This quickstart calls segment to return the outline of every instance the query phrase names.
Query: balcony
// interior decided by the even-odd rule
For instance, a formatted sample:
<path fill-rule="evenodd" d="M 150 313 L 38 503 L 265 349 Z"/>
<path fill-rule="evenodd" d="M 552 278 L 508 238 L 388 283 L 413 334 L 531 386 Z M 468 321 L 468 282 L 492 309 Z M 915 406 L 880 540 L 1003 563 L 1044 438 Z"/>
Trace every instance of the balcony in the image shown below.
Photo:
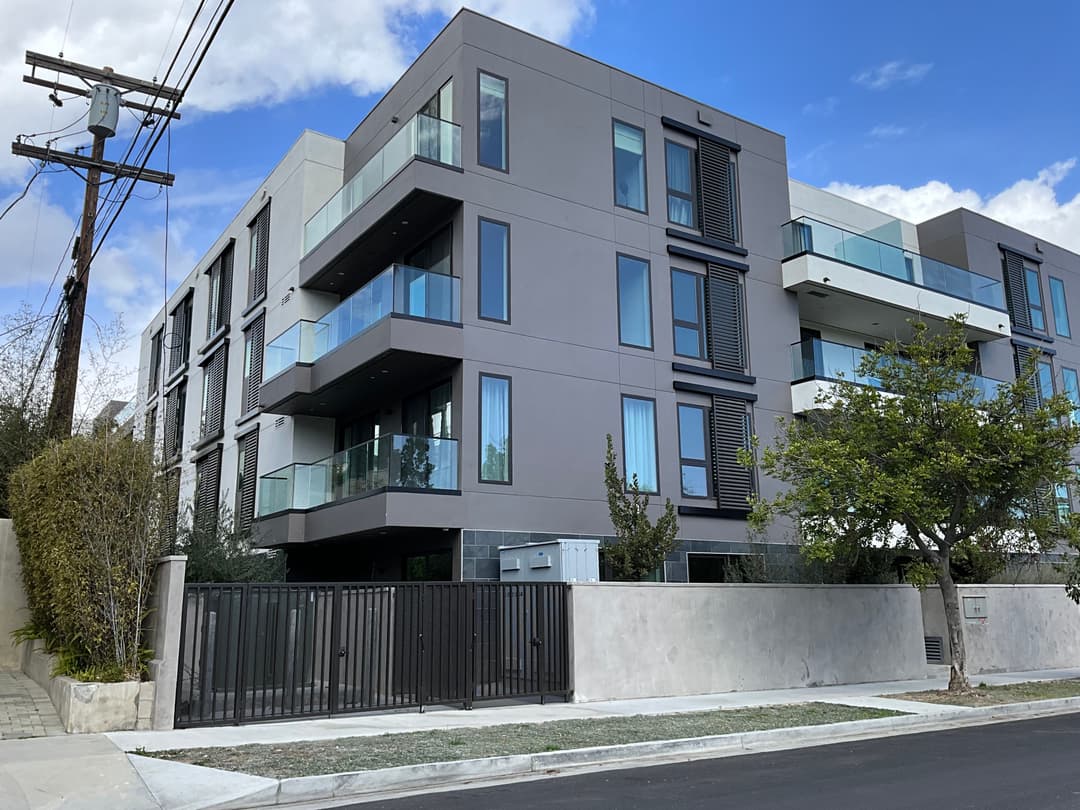
<path fill-rule="evenodd" d="M 460 199 L 446 169 L 461 171 L 461 126 L 419 113 L 402 126 L 381 149 L 364 164 L 304 226 L 300 285 L 340 293 L 342 281 L 333 271 L 359 253 L 382 260 L 396 252 L 396 237 L 406 241 L 446 214 Z M 368 205 L 378 195 L 379 204 Z"/>
<path fill-rule="evenodd" d="M 1011 335 L 1002 282 L 804 216 L 783 226 L 783 287 L 800 293 L 800 314 L 803 319 L 826 323 L 864 334 L 898 334 L 905 330 L 906 320 L 914 315 L 940 321 L 957 314 L 965 314 L 971 340 L 990 340 Z"/>
<path fill-rule="evenodd" d="M 367 369 L 367 377 L 386 382 L 381 378 L 410 370 L 414 377 L 433 372 L 462 356 L 460 320 L 460 282 L 458 278 L 403 265 L 392 265 L 318 321 L 301 320 L 269 342 L 264 350 L 264 381 L 259 399 L 266 411 L 281 413 L 312 413 L 316 415 L 335 415 L 329 397 L 317 398 L 331 411 L 315 413 L 309 397 Z M 351 387 L 338 393 L 347 400 L 357 393 Z M 378 368 L 365 369 L 369 364 L 378 362 Z"/>
<path fill-rule="evenodd" d="M 793 413 L 802 413 L 818 407 L 816 403 L 817 394 L 832 382 L 843 380 L 876 388 L 882 388 L 881 380 L 858 372 L 863 362 L 872 351 L 813 338 L 794 344 L 792 348 L 793 381 L 792 386 Z M 1008 384 L 1002 381 L 970 374 L 968 380 L 976 389 L 976 402 L 989 401 L 995 397 L 1000 386 Z"/>
<path fill-rule="evenodd" d="M 389 526 L 428 526 L 444 528 L 461 525 L 460 500 L 458 496 L 458 443 L 457 439 L 388 434 L 311 463 L 294 463 L 259 478 L 258 511 L 263 544 L 317 540 L 348 535 Z"/>

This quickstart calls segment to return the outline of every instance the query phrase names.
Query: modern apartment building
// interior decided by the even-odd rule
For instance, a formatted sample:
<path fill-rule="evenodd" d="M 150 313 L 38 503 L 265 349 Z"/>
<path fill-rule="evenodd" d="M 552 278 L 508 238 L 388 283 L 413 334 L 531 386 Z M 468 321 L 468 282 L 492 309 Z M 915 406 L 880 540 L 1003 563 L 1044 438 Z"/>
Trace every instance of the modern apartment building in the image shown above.
<path fill-rule="evenodd" d="M 1067 288 L 1080 284 L 1080 258 L 962 210 L 917 226 L 789 180 L 782 136 L 475 13 L 461 11 L 344 142 L 306 132 L 144 332 L 142 385 L 148 429 L 160 438 L 174 477 L 176 501 L 207 521 L 226 503 L 244 525 L 253 521 L 261 545 L 287 549 L 291 578 L 317 580 L 498 579 L 498 546 L 565 537 L 607 537 L 611 532 L 602 473 L 606 435 L 611 434 L 623 471 L 652 494 L 656 513 L 669 497 L 679 513 L 681 545 L 657 574 L 670 582 L 720 580 L 730 555 L 747 551 L 746 495 L 778 486 L 739 467 L 735 455 L 753 433 L 770 442 L 777 417 L 806 412 L 818 387 L 857 367 L 860 353 L 906 331 L 910 316 L 937 322 L 963 311 L 988 389 L 1012 374 L 1011 356 L 1035 344 L 1071 358 L 1050 376 L 1075 392 L 1077 364 L 1065 350 Z M 790 552 L 790 528 L 779 525 L 766 540 L 777 559 Z"/>

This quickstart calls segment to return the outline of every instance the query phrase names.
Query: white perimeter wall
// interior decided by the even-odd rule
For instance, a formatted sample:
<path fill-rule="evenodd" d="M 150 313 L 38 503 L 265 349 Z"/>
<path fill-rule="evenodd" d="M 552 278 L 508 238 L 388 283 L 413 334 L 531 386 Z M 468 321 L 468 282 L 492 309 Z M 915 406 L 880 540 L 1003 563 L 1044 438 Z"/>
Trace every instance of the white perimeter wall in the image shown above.
<path fill-rule="evenodd" d="M 959 587 L 961 597 L 985 597 L 986 618 L 963 619 L 965 645 L 969 674 L 1080 667 L 1080 607 L 1067 597 L 1063 585 L 969 585 Z M 943 637 L 946 663 L 950 660 L 944 611 L 939 589 L 933 586 L 922 594 L 925 635 Z"/>
<path fill-rule="evenodd" d="M 15 533 L 13 533 L 11 519 L 0 519 L 0 670 L 17 670 L 21 666 L 22 650 L 14 645 L 11 633 L 27 624 L 30 619 L 22 584 L 20 560 Z"/>
<path fill-rule="evenodd" d="M 689 585 L 636 583 L 572 584 L 572 649 L 575 701 L 691 694 L 920 678 L 926 675 L 919 592 L 911 586 Z"/>

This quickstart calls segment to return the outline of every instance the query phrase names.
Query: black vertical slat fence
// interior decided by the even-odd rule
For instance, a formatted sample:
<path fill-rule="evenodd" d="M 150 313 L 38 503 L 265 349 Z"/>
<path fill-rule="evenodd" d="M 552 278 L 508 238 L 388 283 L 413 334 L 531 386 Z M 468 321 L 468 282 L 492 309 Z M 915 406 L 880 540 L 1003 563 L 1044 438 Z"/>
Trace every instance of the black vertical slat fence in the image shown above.
<path fill-rule="evenodd" d="M 459 703 L 468 709 L 476 700 L 555 696 L 570 697 L 568 587 L 561 583 L 451 583 L 235 584 L 186 585 L 182 618 L 176 716 L 176 727 L 233 724 L 397 708 Z"/>

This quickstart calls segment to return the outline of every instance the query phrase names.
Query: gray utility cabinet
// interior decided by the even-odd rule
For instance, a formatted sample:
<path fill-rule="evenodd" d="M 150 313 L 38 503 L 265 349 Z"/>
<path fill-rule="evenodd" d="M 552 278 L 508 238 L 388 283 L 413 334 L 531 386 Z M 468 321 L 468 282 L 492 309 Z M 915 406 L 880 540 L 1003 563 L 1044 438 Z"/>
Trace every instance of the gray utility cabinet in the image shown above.
<path fill-rule="evenodd" d="M 599 563 L 598 559 L 599 539 L 559 539 L 543 542 L 500 547 L 500 580 L 505 582 L 599 582 Z"/>

